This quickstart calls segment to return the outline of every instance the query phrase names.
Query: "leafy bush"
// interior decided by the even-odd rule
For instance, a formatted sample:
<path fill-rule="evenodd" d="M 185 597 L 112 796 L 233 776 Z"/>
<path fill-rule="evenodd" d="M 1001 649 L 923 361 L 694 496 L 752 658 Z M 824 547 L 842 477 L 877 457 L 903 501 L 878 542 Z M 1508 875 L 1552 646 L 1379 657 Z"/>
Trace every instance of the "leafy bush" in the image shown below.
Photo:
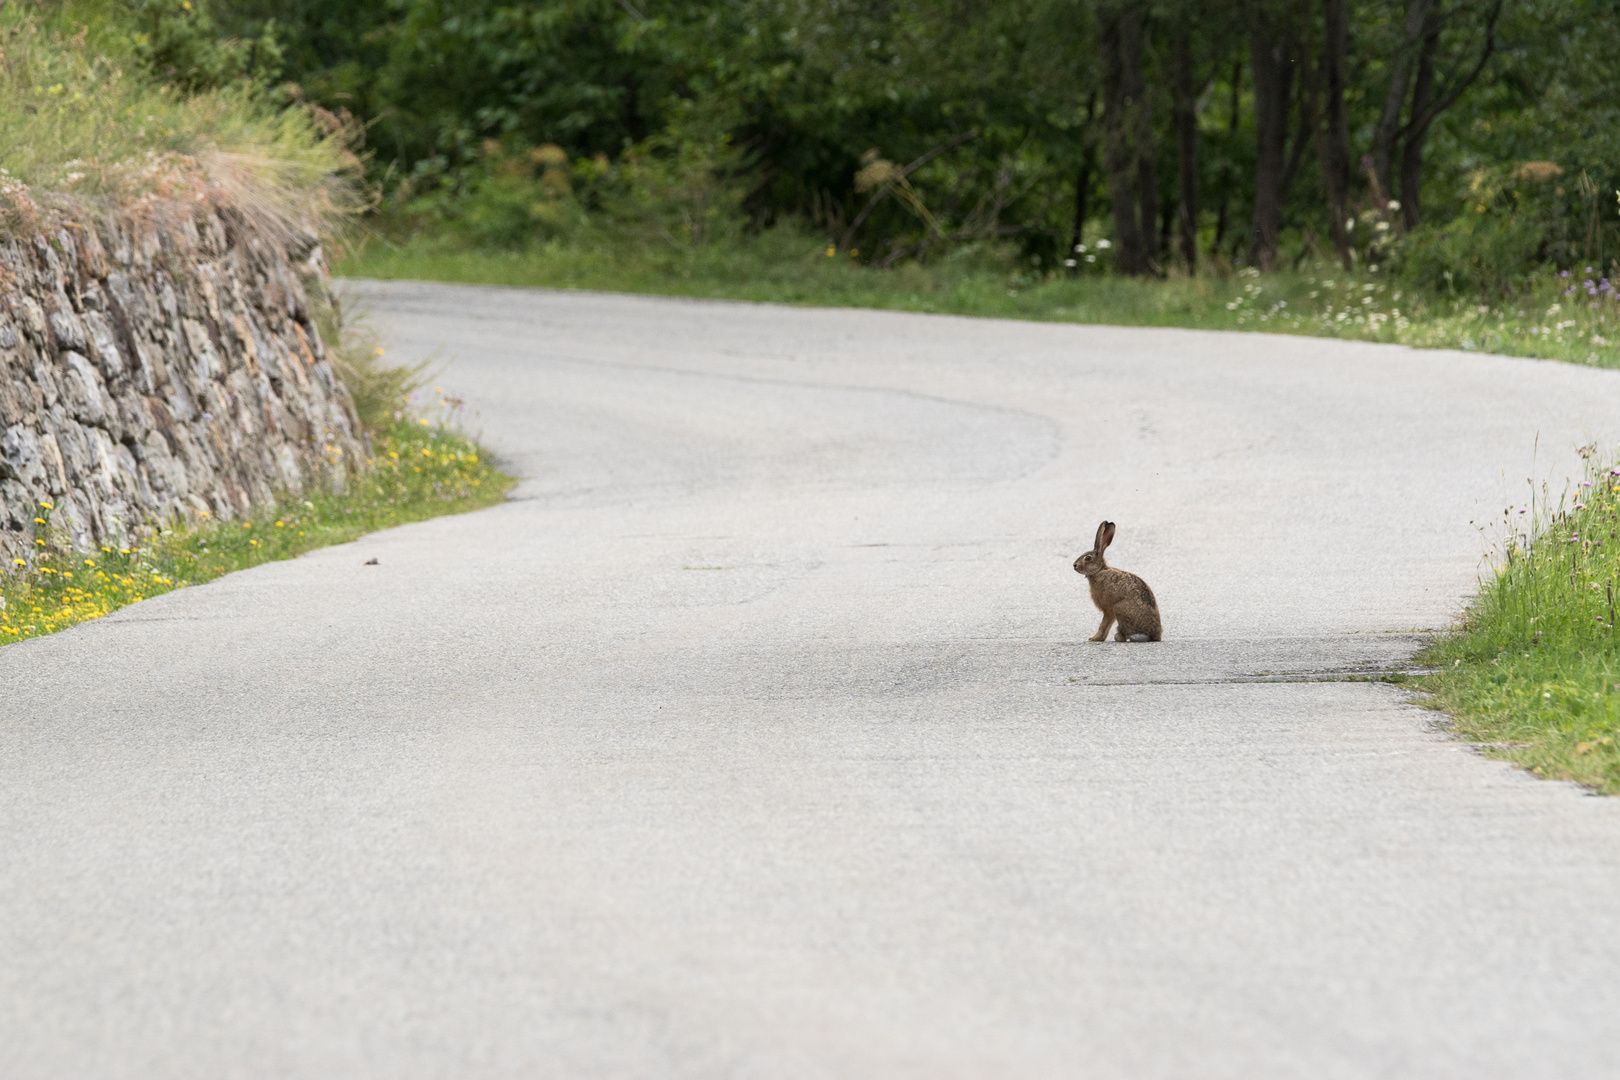
<path fill-rule="evenodd" d="M 1507 214 L 1503 215 L 1463 215 L 1443 225 L 1422 227 L 1407 236 L 1399 247 L 1398 261 L 1403 278 L 1411 285 L 1453 296 L 1475 296 L 1501 299 L 1520 289 L 1540 264 L 1538 254 L 1543 248 L 1544 229 L 1541 223 L 1527 216 Z"/>
<path fill-rule="evenodd" d="M 1523 292 L 1542 268 L 1577 268 L 1587 264 L 1602 266 L 1605 251 L 1614 251 L 1614 222 L 1601 206 L 1598 186 L 1585 171 L 1570 179 L 1563 168 L 1550 161 L 1530 161 L 1514 166 L 1478 170 L 1470 177 L 1467 209 L 1445 225 L 1422 227 L 1397 242 L 1395 252 L 1403 276 L 1410 284 L 1447 295 L 1499 300 Z"/>
<path fill-rule="evenodd" d="M 695 108 L 685 110 L 682 122 L 627 149 L 616 164 L 601 155 L 570 162 L 566 152 L 553 143 L 534 147 L 488 139 L 477 162 L 456 172 L 424 171 L 397 187 L 389 203 L 394 216 L 410 233 L 437 226 L 462 246 L 516 250 L 535 242 L 579 239 L 594 233 L 597 240 L 630 241 L 685 250 L 724 240 L 737 240 L 746 221 L 742 206 L 755 181 L 748 158 L 733 145 L 725 126 Z"/>
<path fill-rule="evenodd" d="M 650 243 L 666 242 L 680 248 L 736 239 L 744 225 L 743 203 L 756 183 L 748 156 L 735 146 L 730 133 L 735 121 L 685 102 L 667 128 L 626 151 L 617 165 L 601 169 L 596 181 L 600 203 L 617 227 Z"/>
<path fill-rule="evenodd" d="M 264 25 L 257 37 L 247 41 L 223 36 L 217 27 L 207 0 L 133 0 L 133 20 L 138 28 L 133 35 L 134 55 L 163 83 L 192 93 L 219 88 L 241 79 L 266 88 L 281 74 L 283 57 L 273 21 Z"/>
<path fill-rule="evenodd" d="M 493 248 L 520 248 L 531 242 L 573 237 L 590 221 L 574 192 L 574 174 L 588 184 L 600 171 L 591 161 L 572 167 L 565 152 L 552 143 L 536 147 L 510 147 L 492 140 L 486 142 L 479 162 L 457 174 L 439 176 L 402 184 L 392 197 L 398 214 L 419 228 L 423 224 L 442 226 L 464 243 Z M 424 194 L 416 194 L 419 185 L 428 188 Z"/>

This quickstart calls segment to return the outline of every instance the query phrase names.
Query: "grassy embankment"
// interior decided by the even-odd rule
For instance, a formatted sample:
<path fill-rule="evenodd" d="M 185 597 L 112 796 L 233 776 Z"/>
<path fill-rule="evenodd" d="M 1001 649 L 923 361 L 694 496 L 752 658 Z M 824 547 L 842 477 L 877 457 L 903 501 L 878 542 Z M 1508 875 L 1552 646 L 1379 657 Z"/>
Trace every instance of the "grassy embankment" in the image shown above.
<path fill-rule="evenodd" d="M 134 62 L 127 8 L 87 0 L 59 5 L 0 4 L 6 58 L 0 73 L 0 237 L 31 236 L 55 221 L 122 213 L 134 203 L 151 213 L 169 203 L 207 196 L 234 199 L 273 231 L 280 221 L 331 229 L 360 205 L 357 163 L 334 119 L 304 108 L 281 108 L 249 83 L 186 94 L 157 83 Z M 423 376 L 420 369 L 387 368 L 362 328 L 343 326 L 338 310 L 322 311 L 322 333 L 369 429 L 372 469 L 349 479 L 344 494 L 309 491 L 248 522 L 182 522 L 118 549 L 74 552 L 50 526 L 51 504 L 39 505 L 34 522 L 35 557 L 21 566 L 0 567 L 0 646 L 63 629 L 151 596 L 397 524 L 483 507 L 501 500 L 509 485 L 471 441 L 450 428 L 413 419 L 403 411 L 404 399 Z"/>
<path fill-rule="evenodd" d="M 396 245 L 375 239 L 336 268 L 343 276 L 566 288 L 901 310 L 1078 323 L 1275 332 L 1470 350 L 1620 367 L 1620 307 L 1600 276 L 1547 277 L 1514 298 L 1490 302 L 1417 293 L 1385 273 L 1346 273 L 1335 266 L 1261 275 L 1251 271 L 1145 281 L 1091 273 L 1076 277 L 1040 274 L 970 250 L 925 266 L 873 269 L 787 229 L 735 243 L 685 249 L 618 242 L 540 244 L 520 251 L 476 250 L 426 237 Z"/>
<path fill-rule="evenodd" d="M 1590 455 L 1587 480 L 1554 503 L 1548 492 L 1532 492 L 1529 502 L 1506 510 L 1501 527 L 1505 538 L 1494 553 L 1494 570 L 1457 630 L 1439 641 L 1421 658 L 1438 670 L 1415 684 L 1432 694 L 1431 704 L 1451 714 L 1457 735 L 1484 745 L 1489 754 L 1513 761 L 1540 776 L 1575 780 L 1605 794 L 1620 794 L 1620 638 L 1615 629 L 1620 594 L 1620 469 L 1599 467 Z"/>

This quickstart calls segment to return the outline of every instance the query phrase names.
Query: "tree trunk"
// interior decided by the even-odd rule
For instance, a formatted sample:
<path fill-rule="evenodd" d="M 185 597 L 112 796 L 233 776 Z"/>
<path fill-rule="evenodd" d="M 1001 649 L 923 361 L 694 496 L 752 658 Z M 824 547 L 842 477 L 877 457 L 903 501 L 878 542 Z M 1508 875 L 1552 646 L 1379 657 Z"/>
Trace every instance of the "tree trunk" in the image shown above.
<path fill-rule="evenodd" d="M 1403 220 L 1408 229 L 1421 224 L 1421 185 L 1423 150 L 1427 132 L 1434 119 L 1453 104 L 1478 77 L 1493 54 L 1496 30 L 1504 4 L 1502 0 L 1493 0 L 1484 17 L 1484 40 L 1478 58 L 1466 73 L 1459 66 L 1446 81 L 1444 88 L 1437 87 L 1435 64 L 1441 34 L 1447 21 L 1458 13 L 1453 9 L 1450 13 L 1437 6 L 1430 9 L 1423 27 L 1409 118 L 1402 130 L 1401 195 Z"/>
<path fill-rule="evenodd" d="M 1095 142 L 1093 125 L 1096 109 L 1097 95 L 1094 89 L 1087 100 L 1085 147 L 1076 182 L 1074 222 L 1066 260 L 1076 260 L 1078 273 L 1079 249 L 1083 241 L 1084 229 L 1088 214 L 1089 193 L 1095 168 Z"/>
<path fill-rule="evenodd" d="M 1275 264 L 1280 236 L 1283 199 L 1285 190 L 1287 124 L 1290 110 L 1295 57 L 1288 36 L 1274 19 L 1261 15 L 1254 23 L 1250 37 L 1251 64 L 1254 80 L 1254 109 L 1257 133 L 1257 156 L 1255 178 L 1255 198 L 1248 255 L 1249 264 L 1264 270 L 1272 269 Z"/>
<path fill-rule="evenodd" d="M 1412 76 L 1412 71 L 1430 16 L 1438 0 L 1408 0 L 1404 30 L 1404 41 L 1389 62 L 1390 79 L 1381 116 L 1374 131 L 1371 157 L 1378 184 L 1384 192 L 1392 191 L 1392 168 L 1395 144 L 1402 130 L 1401 118 Z"/>
<path fill-rule="evenodd" d="M 1306 61 L 1296 63 L 1295 67 L 1303 67 L 1304 71 L 1298 78 L 1299 87 L 1295 136 L 1288 148 L 1287 159 L 1280 190 L 1284 199 L 1303 161 L 1305 149 L 1313 142 L 1313 134 L 1318 127 L 1319 71 Z"/>
<path fill-rule="evenodd" d="M 1428 122 L 1426 118 L 1433 106 L 1435 57 L 1438 50 L 1441 26 L 1439 18 L 1432 13 L 1425 28 L 1414 81 L 1408 128 L 1403 142 L 1400 173 L 1401 212 L 1407 229 L 1416 228 L 1421 222 L 1420 199 L 1422 156 Z"/>
<path fill-rule="evenodd" d="M 1152 168 L 1151 114 L 1142 72 L 1144 12 L 1139 3 L 1128 2 L 1106 7 L 1099 14 L 1099 23 L 1103 81 L 1105 142 L 1103 158 L 1114 216 L 1117 269 L 1126 274 L 1145 274 L 1155 269 L 1152 257 L 1157 201 L 1156 181 Z"/>
<path fill-rule="evenodd" d="M 1172 231 L 1175 225 L 1177 217 L 1178 200 L 1174 201 L 1166 199 L 1161 201 L 1158 250 L 1168 256 L 1173 249 L 1172 238 Z"/>
<path fill-rule="evenodd" d="M 1339 259 L 1347 270 L 1351 267 L 1351 243 L 1347 222 L 1349 218 L 1350 151 L 1345 97 L 1347 77 L 1348 33 L 1348 0 L 1324 0 L 1325 36 L 1321 65 L 1325 96 L 1323 125 L 1318 129 L 1318 156 L 1322 167 L 1324 187 L 1329 217 L 1329 234 Z"/>
<path fill-rule="evenodd" d="M 1194 89 L 1195 82 L 1189 19 L 1181 18 L 1173 32 L 1172 57 L 1174 69 L 1174 102 L 1177 148 L 1179 199 L 1179 235 L 1181 256 L 1188 273 L 1196 273 L 1197 253 L 1196 243 L 1198 174 L 1197 169 L 1197 116 Z"/>
<path fill-rule="evenodd" d="M 1215 236 L 1212 242 L 1211 255 L 1217 256 L 1222 254 L 1229 223 L 1229 213 L 1232 191 L 1235 180 L 1235 170 L 1229 162 L 1223 166 L 1223 178 L 1221 202 L 1218 212 Z M 1234 138 L 1239 128 L 1240 118 L 1239 106 L 1243 65 L 1239 59 L 1234 64 L 1230 83 L 1231 97 L 1228 131 Z"/>
<path fill-rule="evenodd" d="M 1137 158 L 1140 223 L 1144 239 L 1145 271 L 1155 272 L 1159 269 L 1160 247 L 1154 226 L 1159 216 L 1160 197 L 1153 127 L 1153 121 L 1149 91 L 1142 76 L 1140 46 L 1135 55 L 1136 98 L 1138 102 L 1134 115 L 1136 126 L 1135 147 Z"/>

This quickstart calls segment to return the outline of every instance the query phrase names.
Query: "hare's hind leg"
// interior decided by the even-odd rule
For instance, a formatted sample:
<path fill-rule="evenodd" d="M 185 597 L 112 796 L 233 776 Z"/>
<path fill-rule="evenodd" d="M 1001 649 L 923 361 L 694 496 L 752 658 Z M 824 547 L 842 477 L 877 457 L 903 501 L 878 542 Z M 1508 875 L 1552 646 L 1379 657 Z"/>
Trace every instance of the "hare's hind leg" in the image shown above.
<path fill-rule="evenodd" d="M 1095 635 L 1087 640 L 1095 642 L 1105 641 L 1109 631 L 1115 621 L 1113 616 L 1105 613 L 1101 623 Z"/>

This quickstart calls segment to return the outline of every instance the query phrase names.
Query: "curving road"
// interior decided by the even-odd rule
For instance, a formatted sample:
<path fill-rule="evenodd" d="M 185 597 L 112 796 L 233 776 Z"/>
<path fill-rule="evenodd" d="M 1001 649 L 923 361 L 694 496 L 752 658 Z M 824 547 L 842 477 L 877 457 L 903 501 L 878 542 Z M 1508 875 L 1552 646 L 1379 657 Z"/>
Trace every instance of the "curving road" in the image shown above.
<path fill-rule="evenodd" d="M 1620 375 L 1572 366 L 1294 338 L 1101 328 L 413 284 L 358 285 L 403 357 L 445 350 L 444 385 L 524 483 L 506 506 L 400 529 L 156 599 L 68 633 L 0 650 L 0 1070 L 7 1077 L 1109 1078 L 1612 1077 L 1620 1073 L 1620 803 L 1529 778 L 1449 740 L 1396 687 L 1342 676 L 1396 670 L 1469 596 L 1484 542 L 1470 521 L 1497 517 L 1535 469 L 1562 484 L 1578 441 L 1620 441 Z M 1097 618 L 1070 564 L 1103 516 L 1120 523 L 1112 559 L 1153 584 L 1167 624 L 1162 645 L 1087 645 Z"/>

